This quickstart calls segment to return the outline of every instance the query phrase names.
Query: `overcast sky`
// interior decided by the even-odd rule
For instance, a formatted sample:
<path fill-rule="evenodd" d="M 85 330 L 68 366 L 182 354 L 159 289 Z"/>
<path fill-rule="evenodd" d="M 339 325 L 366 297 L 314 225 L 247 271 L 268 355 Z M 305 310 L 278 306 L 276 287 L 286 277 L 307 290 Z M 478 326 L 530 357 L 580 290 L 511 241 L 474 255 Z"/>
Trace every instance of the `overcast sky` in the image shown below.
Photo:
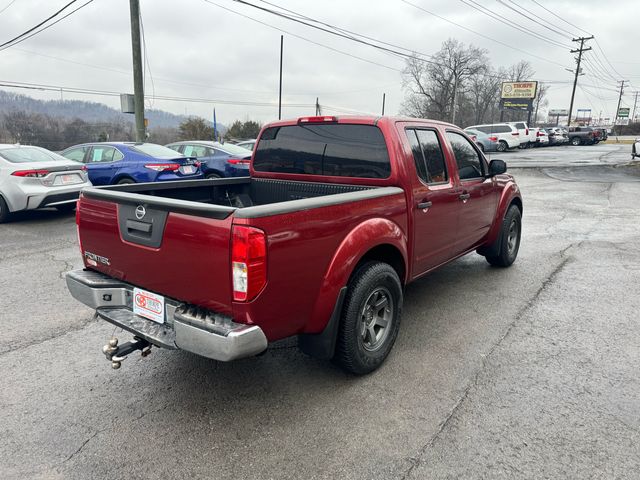
<path fill-rule="evenodd" d="M 215 105 L 218 121 L 229 124 L 236 119 L 254 119 L 263 122 L 277 118 L 279 43 L 282 32 L 219 7 L 228 8 L 289 33 L 284 33 L 283 117 L 292 117 L 313 114 L 316 96 L 324 108 L 323 113 L 380 112 L 383 92 L 387 94 L 386 114 L 398 114 L 404 95 L 401 82 L 402 59 L 384 52 L 321 32 L 228 0 L 194 0 L 140 0 L 149 61 L 156 95 L 209 100 L 205 102 L 148 100 L 146 105 L 173 112 L 210 118 Z M 567 48 L 555 46 L 509 27 L 512 21 L 563 44 L 577 46 L 568 39 L 515 13 L 504 5 L 519 6 L 543 24 L 579 35 L 594 34 L 602 50 L 592 41 L 586 43 L 594 49 L 584 54 L 589 60 L 580 79 L 574 108 L 593 109 L 593 117 L 613 115 L 617 102 L 616 81 L 612 77 L 631 81 L 622 103 L 633 108 L 633 92 L 640 89 L 640 57 L 638 53 L 640 1 L 542 0 L 475 0 L 487 12 L 494 12 L 505 20 L 500 23 L 456 0 L 408 0 L 457 24 L 506 44 L 502 45 L 399 1 L 333 0 L 314 1 L 270 0 L 274 4 L 351 31 L 428 54 L 435 53 L 446 39 L 451 37 L 486 49 L 494 67 L 507 66 L 527 59 L 537 73 L 533 79 L 550 83 L 549 108 L 569 108 L 572 74 L 564 69 L 576 66 Z M 94 0 L 91 4 L 42 33 L 0 53 L 0 82 L 25 82 L 115 92 L 132 92 L 129 0 Z M 0 44 L 27 30 L 68 2 L 61 0 L 0 0 Z M 65 99 L 73 98 L 97 101 L 119 108 L 118 97 L 63 93 Z M 9 89 L 43 99 L 59 99 L 62 93 Z M 226 104 L 222 102 L 271 103 L 267 106 Z M 154 93 L 147 69 L 146 94 Z M 249 1 L 266 7 L 270 6 L 259 0 Z M 543 5 L 556 14 L 552 15 L 535 3 Z M 582 30 L 561 21 L 567 19 Z"/>

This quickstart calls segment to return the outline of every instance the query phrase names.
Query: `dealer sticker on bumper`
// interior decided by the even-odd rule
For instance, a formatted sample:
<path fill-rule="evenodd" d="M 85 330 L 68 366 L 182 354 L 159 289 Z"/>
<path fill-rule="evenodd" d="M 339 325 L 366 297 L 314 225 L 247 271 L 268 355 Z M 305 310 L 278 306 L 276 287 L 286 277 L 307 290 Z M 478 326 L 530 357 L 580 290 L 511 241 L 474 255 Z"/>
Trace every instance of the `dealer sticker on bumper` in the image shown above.
<path fill-rule="evenodd" d="M 133 294 L 133 312 L 138 315 L 158 323 L 163 324 L 165 320 L 165 301 L 163 296 L 134 287 Z"/>

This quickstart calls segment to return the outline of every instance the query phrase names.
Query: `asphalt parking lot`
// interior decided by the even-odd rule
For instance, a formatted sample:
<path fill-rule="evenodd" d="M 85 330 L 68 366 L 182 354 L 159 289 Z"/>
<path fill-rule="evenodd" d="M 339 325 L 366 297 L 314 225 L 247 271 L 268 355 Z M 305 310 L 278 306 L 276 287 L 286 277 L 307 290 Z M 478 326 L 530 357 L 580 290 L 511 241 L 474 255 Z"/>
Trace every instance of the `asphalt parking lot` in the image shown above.
<path fill-rule="evenodd" d="M 523 150 L 502 154 L 522 188 L 525 203 L 523 238 L 519 258 L 511 269 L 493 269 L 478 254 L 462 258 L 408 287 L 400 336 L 386 364 L 372 375 L 358 378 L 346 375 L 330 364 L 305 357 L 291 341 L 280 342 L 260 357 L 224 364 L 177 352 L 155 350 L 148 358 L 128 358 L 119 371 L 112 370 L 100 350 L 114 328 L 92 319 L 92 312 L 68 296 L 63 279 L 65 271 L 81 267 L 73 215 L 49 211 L 30 213 L 0 227 L 0 436 L 0 470 L 2 478 L 75 479 L 100 478 L 352 478 L 356 479 L 493 478 L 637 478 L 640 466 L 640 296 L 636 291 L 640 286 L 640 165 L 629 163 L 629 144 Z"/>

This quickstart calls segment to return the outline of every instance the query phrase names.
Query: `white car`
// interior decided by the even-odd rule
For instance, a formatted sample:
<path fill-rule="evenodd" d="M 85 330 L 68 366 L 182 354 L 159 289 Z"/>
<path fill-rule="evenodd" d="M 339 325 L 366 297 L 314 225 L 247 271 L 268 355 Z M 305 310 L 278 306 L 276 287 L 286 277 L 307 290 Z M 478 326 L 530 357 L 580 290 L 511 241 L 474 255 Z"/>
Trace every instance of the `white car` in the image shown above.
<path fill-rule="evenodd" d="M 537 147 L 541 146 L 549 146 L 549 137 L 547 132 L 543 128 L 531 127 L 530 131 L 535 139 L 532 145 Z"/>
<path fill-rule="evenodd" d="M 533 133 L 531 128 L 524 122 L 507 122 L 511 125 L 518 129 L 519 133 L 520 144 L 520 148 L 526 148 L 530 147 L 534 143 L 536 143 L 536 137 Z"/>
<path fill-rule="evenodd" d="M 81 189 L 91 185 L 84 167 L 81 163 L 70 160 L 48 150 L 39 147 L 4 144 L 0 144 L 0 223 L 7 221 L 12 213 L 25 210 L 30 210 L 47 207 L 54 207 L 62 211 L 73 210 Z"/>
<path fill-rule="evenodd" d="M 639 157 L 640 159 L 640 138 L 636 138 L 634 143 L 632 146 L 632 159 Z"/>
<path fill-rule="evenodd" d="M 507 123 L 500 123 L 498 124 L 489 124 L 469 126 L 465 129 L 471 129 L 478 130 L 489 135 L 497 137 L 498 141 L 497 149 L 499 152 L 503 152 L 509 149 L 520 147 L 520 133 L 516 127 Z"/>

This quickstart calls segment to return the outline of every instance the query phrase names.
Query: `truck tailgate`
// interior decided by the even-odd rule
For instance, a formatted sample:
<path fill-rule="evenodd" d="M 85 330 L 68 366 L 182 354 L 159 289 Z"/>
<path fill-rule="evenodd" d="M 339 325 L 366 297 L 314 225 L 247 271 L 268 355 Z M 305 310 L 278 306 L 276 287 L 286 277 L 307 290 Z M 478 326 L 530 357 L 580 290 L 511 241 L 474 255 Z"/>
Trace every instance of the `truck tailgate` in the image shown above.
<path fill-rule="evenodd" d="M 230 245 L 232 214 L 220 219 L 174 212 L 149 205 L 139 205 L 89 198 L 84 194 L 80 200 L 77 219 L 79 228 L 80 246 L 86 267 L 162 295 L 231 316 Z"/>

